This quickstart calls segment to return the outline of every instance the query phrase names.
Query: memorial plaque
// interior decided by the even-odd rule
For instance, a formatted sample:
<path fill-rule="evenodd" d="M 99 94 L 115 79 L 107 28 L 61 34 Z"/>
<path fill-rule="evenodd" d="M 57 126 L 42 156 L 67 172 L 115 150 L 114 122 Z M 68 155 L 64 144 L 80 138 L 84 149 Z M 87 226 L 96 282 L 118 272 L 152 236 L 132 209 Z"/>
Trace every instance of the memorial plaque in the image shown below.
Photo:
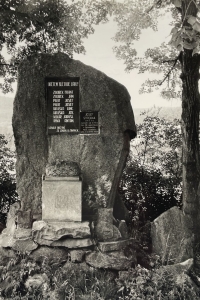
<path fill-rule="evenodd" d="M 53 134 L 75 132 L 75 133 L 79 132 L 79 77 L 70 77 L 62 78 L 55 77 L 57 78 L 46 78 L 46 87 L 47 109 L 47 122 L 48 134 Z"/>
<path fill-rule="evenodd" d="M 79 181 L 79 178 L 74 177 L 74 179 L 70 178 L 64 178 L 60 177 L 58 178 L 50 177 L 46 177 L 43 182 L 42 191 L 42 219 L 48 221 L 82 221 L 82 181 Z"/>
<path fill-rule="evenodd" d="M 99 134 L 99 112 L 97 111 L 92 111 L 94 112 L 88 111 L 86 112 L 80 112 L 80 133 L 83 134 Z"/>

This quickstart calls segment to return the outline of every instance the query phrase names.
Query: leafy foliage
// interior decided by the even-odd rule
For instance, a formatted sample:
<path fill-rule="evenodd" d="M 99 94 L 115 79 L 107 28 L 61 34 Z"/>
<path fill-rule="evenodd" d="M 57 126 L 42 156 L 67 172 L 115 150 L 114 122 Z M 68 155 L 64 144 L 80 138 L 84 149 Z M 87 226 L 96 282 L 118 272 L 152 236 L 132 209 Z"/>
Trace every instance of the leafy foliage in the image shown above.
<path fill-rule="evenodd" d="M 42 299 L 63 300 L 67 299 L 71 300 L 80 299 L 84 299 L 84 294 L 91 299 L 97 299 L 101 300 L 108 299 L 117 299 L 117 290 L 115 280 L 116 276 L 112 271 L 98 270 L 86 265 L 82 266 L 78 264 L 74 264 L 69 261 L 65 264 L 61 263 L 52 265 L 47 258 L 42 257 L 40 262 L 30 258 L 28 255 L 24 256 L 16 255 L 16 257 L 11 259 L 6 265 L 0 268 L 1 279 L 0 280 L 1 296 L 5 299 Z"/>
<path fill-rule="evenodd" d="M 132 222 L 135 229 L 146 223 L 147 220 L 152 221 L 162 213 L 173 206 L 181 206 L 181 187 L 182 183 L 181 174 L 181 136 L 180 123 L 177 119 L 171 122 L 163 118 L 159 118 L 158 115 L 148 115 L 148 112 L 144 112 L 145 116 L 143 123 L 138 126 L 138 136 L 133 143 L 132 155 L 124 172 L 121 184 L 121 188 L 124 194 L 125 199 L 125 203 L 131 214 Z"/>
<path fill-rule="evenodd" d="M 125 300 L 146 299 L 150 300 L 159 299 L 172 299 L 176 300 L 183 299 L 187 300 L 194 299 L 196 300 L 199 299 L 200 294 L 199 292 L 192 283 L 187 276 L 183 272 L 175 281 L 174 278 L 173 273 L 168 270 L 156 268 L 151 270 L 149 270 L 138 265 L 135 269 L 131 269 L 125 276 L 118 279 L 117 281 L 119 289 L 118 292 L 119 296 L 118 300 Z"/>
<path fill-rule="evenodd" d="M 5 224 L 5 215 L 8 212 L 10 205 L 17 201 L 18 197 L 16 190 L 15 166 L 15 155 L 7 146 L 7 142 L 5 138 L 5 136 L 0 134 L 0 210 L 1 222 Z"/>
<path fill-rule="evenodd" d="M 189 277 L 189 276 L 182 272 L 174 277 L 174 273 L 169 269 L 164 268 L 160 266 L 158 257 L 152 257 L 152 268 L 147 269 L 138 264 L 134 269 L 117 273 L 107 270 L 100 270 L 90 267 L 85 264 L 76 264 L 69 261 L 64 264 L 50 264 L 46 257 L 42 257 L 40 262 L 31 258 L 27 255 L 22 257 L 18 254 L 10 259 L 6 265 L 0 265 L 0 277 L 1 299 L 13 299 L 17 300 L 38 299 L 63 300 L 88 299 L 109 300 L 114 299 L 119 300 L 152 299 L 183 299 L 187 300 L 192 299 L 197 300 L 200 296 L 200 292 Z"/>
<path fill-rule="evenodd" d="M 161 95 L 167 99 L 181 98 L 180 80 L 181 54 L 184 50 L 192 50 L 192 55 L 199 55 L 200 51 L 200 6 L 199 1 L 171 0 L 145 0 L 141 1 L 129 0 L 125 0 L 119 3 L 117 0 L 113 10 L 114 20 L 117 22 L 118 30 L 114 38 L 116 45 L 114 48 L 117 58 L 124 60 L 127 72 L 137 68 L 139 73 L 147 72 L 157 74 L 161 74 L 163 78 L 147 79 L 140 90 L 141 93 L 148 92 L 158 89 L 162 86 Z M 164 42 L 158 47 L 147 49 L 143 57 L 138 57 L 135 47 L 135 41 L 138 41 L 144 29 L 158 30 L 158 23 L 166 14 L 170 20 L 170 24 L 172 28 L 170 33 L 171 39 L 168 43 Z"/>
<path fill-rule="evenodd" d="M 0 76 L 4 78 L 4 82 L 0 87 L 5 93 L 12 90 L 12 83 L 17 79 L 17 72 L 16 67 L 20 60 L 30 55 L 43 52 L 46 53 L 53 53 L 60 51 L 72 56 L 74 52 L 79 53 L 84 53 L 85 51 L 83 44 L 82 39 L 95 32 L 92 25 L 106 20 L 105 10 L 101 8 L 94 10 L 92 3 L 89 8 L 85 6 L 85 0 L 80 1 L 50 0 L 46 1 L 40 0 L 0 0 L 0 15 L 1 19 L 0 32 L 0 48 L 1 52 L 0 57 Z M 10 56 L 8 59 L 3 55 L 5 48 Z"/>

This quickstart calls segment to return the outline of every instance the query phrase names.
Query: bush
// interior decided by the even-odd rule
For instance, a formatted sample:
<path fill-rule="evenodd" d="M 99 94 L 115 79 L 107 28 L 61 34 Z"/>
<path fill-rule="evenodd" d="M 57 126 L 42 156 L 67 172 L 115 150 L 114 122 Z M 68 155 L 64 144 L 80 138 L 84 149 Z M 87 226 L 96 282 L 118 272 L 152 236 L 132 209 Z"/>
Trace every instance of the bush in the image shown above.
<path fill-rule="evenodd" d="M 16 186 L 15 165 L 15 153 L 10 150 L 7 146 L 7 142 L 4 135 L 0 134 L 0 222 L 4 224 L 5 224 L 6 220 L 6 216 L 10 206 L 12 204 L 18 200 L 18 196 L 16 190 Z"/>
<path fill-rule="evenodd" d="M 181 131 L 179 119 L 171 122 L 157 116 L 150 116 L 146 115 L 142 124 L 138 126 L 138 136 L 134 141 L 132 145 L 132 152 L 123 174 L 120 186 L 120 190 L 124 197 L 124 201 L 130 213 L 132 225 L 135 229 L 143 226 L 148 221 L 152 221 L 162 213 L 175 205 L 181 207 L 182 203 L 181 196 L 182 185 L 181 170 Z"/>

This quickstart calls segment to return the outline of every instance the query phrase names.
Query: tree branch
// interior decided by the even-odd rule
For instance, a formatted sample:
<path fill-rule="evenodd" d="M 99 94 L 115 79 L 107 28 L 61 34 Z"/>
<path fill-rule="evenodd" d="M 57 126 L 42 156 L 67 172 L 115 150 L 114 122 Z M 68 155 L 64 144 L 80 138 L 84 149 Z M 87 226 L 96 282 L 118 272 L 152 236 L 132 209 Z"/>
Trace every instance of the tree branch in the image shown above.
<path fill-rule="evenodd" d="M 162 0 L 158 0 L 151 8 L 146 11 L 147 14 L 155 8 L 155 6 L 160 5 L 162 2 Z"/>
<path fill-rule="evenodd" d="M 181 53 L 180 52 L 176 59 L 173 60 L 163 61 L 163 63 L 168 62 L 174 62 L 173 66 L 171 67 L 167 74 L 159 85 L 162 85 L 163 83 L 169 76 L 175 67 L 177 62 L 180 58 Z"/>

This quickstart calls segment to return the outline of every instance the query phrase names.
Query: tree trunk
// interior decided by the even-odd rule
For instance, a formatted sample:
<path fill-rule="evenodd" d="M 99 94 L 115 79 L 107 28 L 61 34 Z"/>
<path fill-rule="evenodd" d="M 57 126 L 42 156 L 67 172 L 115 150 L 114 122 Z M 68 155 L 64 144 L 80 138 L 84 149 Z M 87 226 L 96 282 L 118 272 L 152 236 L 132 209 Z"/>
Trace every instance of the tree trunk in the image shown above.
<path fill-rule="evenodd" d="M 181 76 L 182 82 L 182 127 L 183 149 L 183 212 L 186 218 L 186 227 L 190 230 L 194 237 L 193 252 L 194 250 L 194 271 L 197 275 L 200 274 L 200 259 L 198 259 L 200 247 L 199 248 L 200 240 L 200 196 L 198 192 L 200 179 L 199 152 L 199 91 L 198 87 L 200 58 L 198 54 L 192 55 L 192 50 L 184 49 L 181 58 L 182 72 Z M 185 26 L 190 26 L 187 22 L 187 16 L 191 15 L 195 17 L 197 16 L 197 12 L 196 1 L 184 0 L 182 3 L 182 20 Z"/>
<path fill-rule="evenodd" d="M 186 217 L 188 227 L 194 235 L 194 263 L 195 268 L 199 266 L 197 258 L 200 233 L 200 207 L 198 189 L 200 179 L 199 160 L 199 139 L 198 135 L 199 129 L 199 92 L 198 88 L 199 72 L 199 55 L 192 56 L 192 51 L 188 50 L 184 50 L 182 57 L 182 76 L 181 74 L 182 82 L 182 126 L 183 148 L 183 211 Z"/>

